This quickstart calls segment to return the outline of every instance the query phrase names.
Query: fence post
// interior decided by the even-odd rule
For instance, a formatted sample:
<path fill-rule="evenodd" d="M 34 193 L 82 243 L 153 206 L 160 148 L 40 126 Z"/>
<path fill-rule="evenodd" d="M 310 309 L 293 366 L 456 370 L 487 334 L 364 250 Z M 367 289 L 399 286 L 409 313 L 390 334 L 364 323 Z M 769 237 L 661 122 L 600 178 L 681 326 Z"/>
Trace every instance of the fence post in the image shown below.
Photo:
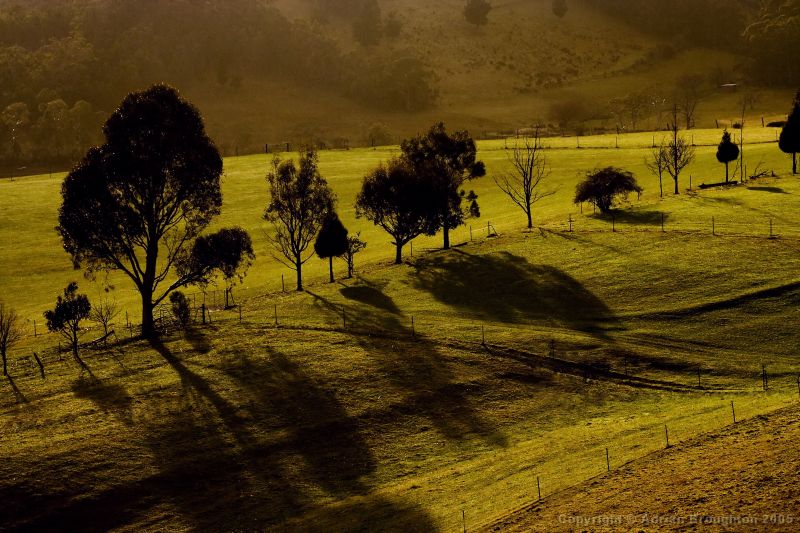
<path fill-rule="evenodd" d="M 484 325 L 481 325 L 482 342 L 482 346 L 486 346 L 485 331 Z"/>
<path fill-rule="evenodd" d="M 541 501 L 542 498 L 541 493 L 540 479 L 538 475 L 537 478 L 537 487 L 538 497 L 538 501 Z"/>
<path fill-rule="evenodd" d="M 277 306 L 275 303 L 274 307 L 274 311 L 275 325 L 277 328 L 278 324 L 278 319 Z"/>
<path fill-rule="evenodd" d="M 663 211 L 661 214 L 661 228 L 663 234 L 665 231 L 665 217 Z"/>
<path fill-rule="evenodd" d="M 666 446 L 667 450 L 670 446 L 669 439 L 669 434 L 667 425 L 665 423 L 664 429 L 665 427 Z"/>
<path fill-rule="evenodd" d="M 570 213 L 568 220 L 569 226 L 569 232 L 573 232 L 573 220 Z"/>
<path fill-rule="evenodd" d="M 43 363 L 38 356 L 36 352 L 33 352 L 33 357 L 39 367 L 42 379 L 45 379 L 45 369 Z"/>
<path fill-rule="evenodd" d="M 770 219 L 770 238 L 772 238 L 774 237 L 773 230 L 773 221 L 774 220 Z"/>
<path fill-rule="evenodd" d="M 472 225 L 469 226 L 470 238 L 470 242 L 473 242 L 473 230 Z"/>
<path fill-rule="evenodd" d="M 768 390 L 768 378 L 766 370 L 766 365 L 762 363 L 762 380 L 763 390 L 766 391 Z"/>
<path fill-rule="evenodd" d="M 37 329 L 36 320 L 34 319 L 33 321 L 34 337 L 37 337 Z"/>
<path fill-rule="evenodd" d="M 715 217 L 712 216 L 712 235 L 715 236 L 716 236 L 715 227 Z"/>
<path fill-rule="evenodd" d="M 243 322 L 242 321 L 242 308 L 241 303 L 238 307 L 239 315 L 239 323 Z"/>
<path fill-rule="evenodd" d="M 281 274 L 281 280 L 282 292 L 286 292 L 285 289 L 285 279 L 284 274 Z"/>
<path fill-rule="evenodd" d="M 414 338 L 416 337 L 415 332 L 415 322 L 413 314 L 411 317 L 411 328 L 412 338 Z"/>
<path fill-rule="evenodd" d="M 201 303 L 201 310 L 202 324 L 205 325 L 206 323 L 206 306 L 204 302 L 202 305 Z"/>
<path fill-rule="evenodd" d="M 463 509 L 461 510 L 462 518 L 462 525 L 463 533 L 466 533 L 465 513 L 465 510 Z"/>
<path fill-rule="evenodd" d="M 610 466 L 609 450 L 610 449 L 606 448 L 606 449 L 607 469 L 609 473 L 611 471 Z"/>
<path fill-rule="evenodd" d="M 701 368 L 698 364 L 697 370 L 698 386 L 698 388 L 702 388 L 701 383 Z"/>
<path fill-rule="evenodd" d="M 733 420 L 734 425 L 736 422 L 736 416 L 735 411 L 734 402 L 732 399 L 731 404 L 731 405 Z"/>

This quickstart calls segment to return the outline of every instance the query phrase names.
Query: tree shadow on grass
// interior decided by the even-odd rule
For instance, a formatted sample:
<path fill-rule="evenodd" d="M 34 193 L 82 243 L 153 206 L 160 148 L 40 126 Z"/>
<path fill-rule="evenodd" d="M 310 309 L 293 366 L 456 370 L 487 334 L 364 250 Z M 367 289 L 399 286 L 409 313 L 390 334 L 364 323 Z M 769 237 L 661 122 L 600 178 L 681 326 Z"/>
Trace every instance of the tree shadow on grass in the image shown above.
<path fill-rule="evenodd" d="M 414 337 L 409 323 L 401 322 L 401 317 L 386 310 L 397 308 L 392 299 L 382 293 L 378 296 L 373 295 L 380 290 L 369 286 L 370 299 L 384 302 L 381 307 L 350 300 L 347 304 L 338 305 L 320 295 L 307 291 L 320 311 L 328 316 L 331 324 L 340 324 L 342 310 L 348 316 L 348 331 L 354 333 L 354 339 L 379 366 L 383 375 L 404 394 L 403 403 L 392 407 L 392 412 L 380 415 L 392 421 L 399 416 L 418 416 L 428 419 L 442 435 L 453 441 L 467 440 L 472 435 L 477 435 L 492 445 L 507 446 L 507 438 L 503 435 L 471 405 L 472 398 L 478 396 L 480 384 L 458 382 L 445 356 L 432 344 L 422 337 Z"/>
<path fill-rule="evenodd" d="M 783 189 L 779 187 L 765 186 L 749 186 L 746 190 L 765 192 L 779 194 L 790 194 Z"/>
<path fill-rule="evenodd" d="M 639 225 L 654 226 L 660 226 L 662 221 L 667 222 L 669 218 L 668 214 L 661 211 L 630 209 L 616 209 L 604 214 L 599 213 L 591 215 L 588 217 L 596 220 L 600 220 L 611 224 L 613 217 L 614 223 L 635 226 Z"/>
<path fill-rule="evenodd" d="M 366 280 L 359 278 L 360 285 L 346 286 L 340 289 L 340 293 L 347 299 L 367 305 L 390 313 L 396 315 L 400 315 L 400 310 L 391 298 L 387 296 L 378 288 L 370 284 Z"/>
<path fill-rule="evenodd" d="M 538 322 L 593 334 L 604 338 L 608 331 L 622 329 L 621 324 L 606 304 L 588 290 L 577 280 L 557 268 L 547 265 L 533 265 L 523 258 L 506 252 L 486 255 L 471 255 L 462 251 L 454 251 L 450 254 L 416 262 L 415 286 L 429 293 L 440 302 L 452 307 L 462 309 L 487 320 L 509 323 L 521 323 Z"/>

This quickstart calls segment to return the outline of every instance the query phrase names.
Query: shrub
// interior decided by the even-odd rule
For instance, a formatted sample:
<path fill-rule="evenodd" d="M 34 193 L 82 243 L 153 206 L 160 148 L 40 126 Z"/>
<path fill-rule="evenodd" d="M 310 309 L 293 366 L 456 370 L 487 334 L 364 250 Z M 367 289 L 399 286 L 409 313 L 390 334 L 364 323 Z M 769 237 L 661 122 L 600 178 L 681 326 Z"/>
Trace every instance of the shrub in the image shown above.
<path fill-rule="evenodd" d="M 181 329 L 186 329 L 190 323 L 191 319 L 191 313 L 189 301 L 183 292 L 179 291 L 175 291 L 170 295 L 171 309 L 173 314 Z"/>

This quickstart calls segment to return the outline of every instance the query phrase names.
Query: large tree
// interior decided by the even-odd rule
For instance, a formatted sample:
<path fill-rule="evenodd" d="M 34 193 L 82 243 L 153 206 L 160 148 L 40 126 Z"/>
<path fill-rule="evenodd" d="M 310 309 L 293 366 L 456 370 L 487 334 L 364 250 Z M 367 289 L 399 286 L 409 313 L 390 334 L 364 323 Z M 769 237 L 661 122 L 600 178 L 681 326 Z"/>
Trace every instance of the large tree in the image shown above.
<path fill-rule="evenodd" d="M 270 238 L 272 245 L 278 253 L 277 259 L 296 271 L 297 280 L 296 291 L 303 291 L 302 265 L 314 255 L 306 253 L 321 227 L 328 213 L 334 208 L 335 196 L 318 170 L 318 157 L 315 151 L 308 150 L 301 154 L 298 166 L 293 160 L 281 161 L 277 158 L 273 160 L 273 168 L 268 177 L 271 199 L 263 218 L 272 224 L 273 232 Z"/>
<path fill-rule="evenodd" d="M 739 148 L 731 139 L 731 135 L 726 129 L 724 132 L 716 154 L 717 160 L 721 163 L 725 164 L 726 174 L 725 180 L 727 184 L 729 180 L 729 163 L 736 160 L 739 156 L 740 152 Z"/>
<path fill-rule="evenodd" d="M 15 311 L 2 302 L 0 302 L 0 356 L 2 356 L 3 372 L 3 376 L 8 376 L 7 365 L 7 356 L 8 350 L 12 348 L 22 337 L 22 332 L 19 317 Z"/>
<path fill-rule="evenodd" d="M 402 263 L 402 247 L 413 239 L 430 231 L 430 214 L 434 200 L 430 181 L 416 172 L 404 160 L 392 159 L 385 165 L 381 165 L 365 177 L 355 205 L 357 216 L 366 218 L 384 229 L 393 239 L 396 250 L 395 264 Z"/>
<path fill-rule="evenodd" d="M 431 127 L 427 133 L 404 141 L 401 146 L 401 158 L 410 170 L 429 182 L 433 201 L 429 215 L 429 233 L 433 234 L 439 229 L 443 229 L 443 249 L 450 249 L 449 231 L 463 224 L 467 215 L 479 216 L 479 211 L 474 191 L 468 195 L 461 189 L 465 182 L 486 175 L 484 163 L 477 160 L 477 149 L 474 141 L 467 131 L 457 131 L 450 135 L 442 122 Z M 470 200 L 470 205 L 465 209 L 462 205 L 464 199 Z"/>
<path fill-rule="evenodd" d="M 611 209 L 616 198 L 625 198 L 631 192 L 641 193 L 643 189 L 638 185 L 633 173 L 614 167 L 607 167 L 602 169 L 589 172 L 585 180 L 577 185 L 574 203 L 591 202 L 604 213 L 608 213 Z"/>
<path fill-rule="evenodd" d="M 549 174 L 549 170 L 543 148 L 540 141 L 539 130 L 537 126 L 532 137 L 524 136 L 516 142 L 509 154 L 509 161 L 513 170 L 494 177 L 497 186 L 527 215 L 527 226 L 529 230 L 533 227 L 532 212 L 533 205 L 554 192 L 542 190 L 542 183 Z"/>
<path fill-rule="evenodd" d="M 793 159 L 792 166 L 792 170 L 793 174 L 797 174 L 797 153 L 800 152 L 800 91 L 798 91 L 794 100 L 792 109 L 784 126 L 780 135 L 779 146 L 783 152 L 791 154 Z"/>
<path fill-rule="evenodd" d="M 331 210 L 328 214 L 324 221 L 314 244 L 314 249 L 317 255 L 322 259 L 328 259 L 329 263 L 329 267 L 330 283 L 334 283 L 333 258 L 343 256 L 348 250 L 349 245 L 348 236 L 348 231 L 343 225 L 335 211 Z"/>
<path fill-rule="evenodd" d="M 71 256 L 76 268 L 85 267 L 88 274 L 113 270 L 121 271 L 132 280 L 142 298 L 142 334 L 147 337 L 155 335 L 153 309 L 176 289 L 192 284 L 208 282 L 215 269 L 209 265 L 186 262 L 201 233 L 220 212 L 222 201 L 220 186 L 222 161 L 216 146 L 206 133 L 200 112 L 173 88 L 157 84 L 146 91 L 129 94 L 104 125 L 105 144 L 90 150 L 64 181 L 58 227 L 65 249 Z M 180 263 L 182 267 L 174 277 L 174 267 Z"/>
<path fill-rule="evenodd" d="M 89 318 L 91 313 L 91 306 L 87 296 L 83 294 L 77 294 L 78 286 L 76 282 L 71 282 L 58 297 L 54 309 L 45 312 L 44 317 L 49 331 L 60 333 L 70 344 L 75 361 L 83 367 L 87 367 L 79 355 L 79 346 L 80 326 L 81 322 Z"/>

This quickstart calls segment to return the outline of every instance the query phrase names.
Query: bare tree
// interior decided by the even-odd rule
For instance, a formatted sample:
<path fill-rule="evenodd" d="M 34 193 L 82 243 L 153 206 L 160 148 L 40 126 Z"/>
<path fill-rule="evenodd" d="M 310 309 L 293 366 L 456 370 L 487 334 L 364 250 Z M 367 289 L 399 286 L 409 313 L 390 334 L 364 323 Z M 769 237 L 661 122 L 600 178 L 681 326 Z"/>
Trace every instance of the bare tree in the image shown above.
<path fill-rule="evenodd" d="M 548 196 L 554 195 L 554 191 L 545 191 L 541 190 L 542 181 L 550 174 L 540 138 L 539 127 L 534 130 L 533 137 L 525 136 L 515 144 L 508 156 L 513 170 L 495 177 L 495 182 L 502 191 L 518 206 L 522 209 L 527 216 L 528 229 L 532 229 L 532 211 L 533 205 Z"/>
<path fill-rule="evenodd" d="M 672 138 L 668 144 L 664 147 L 666 151 L 664 155 L 666 162 L 666 170 L 672 178 L 674 182 L 674 194 L 679 194 L 679 177 L 682 171 L 694 160 L 695 154 L 695 149 L 679 133 L 678 122 L 679 108 L 677 103 L 673 103 L 672 112 L 672 122 L 669 127 L 672 133 Z"/>
<path fill-rule="evenodd" d="M 104 334 L 104 338 L 108 337 L 109 333 L 109 329 L 114 319 L 119 313 L 120 311 L 116 300 L 105 298 L 98 304 L 92 306 L 91 313 L 91 319 L 100 324 L 103 328 Z"/>
<path fill-rule="evenodd" d="M 677 81 L 676 100 L 684 120 L 686 129 L 688 130 L 693 128 L 695 124 L 695 120 L 696 110 L 700 100 L 701 94 L 701 87 L 704 80 L 703 76 L 697 74 L 681 76 Z"/>
<path fill-rule="evenodd" d="M 659 146 L 652 147 L 650 158 L 645 158 L 645 165 L 653 174 L 658 176 L 659 182 L 660 196 L 662 199 L 664 195 L 663 186 L 663 174 L 667 171 L 669 155 L 669 152 L 663 140 L 662 140 Z"/>
<path fill-rule="evenodd" d="M 19 317 L 13 309 L 0 302 L 0 355 L 2 355 L 3 371 L 3 376 L 8 376 L 7 365 L 7 353 L 22 337 L 22 332 L 19 321 Z"/>

